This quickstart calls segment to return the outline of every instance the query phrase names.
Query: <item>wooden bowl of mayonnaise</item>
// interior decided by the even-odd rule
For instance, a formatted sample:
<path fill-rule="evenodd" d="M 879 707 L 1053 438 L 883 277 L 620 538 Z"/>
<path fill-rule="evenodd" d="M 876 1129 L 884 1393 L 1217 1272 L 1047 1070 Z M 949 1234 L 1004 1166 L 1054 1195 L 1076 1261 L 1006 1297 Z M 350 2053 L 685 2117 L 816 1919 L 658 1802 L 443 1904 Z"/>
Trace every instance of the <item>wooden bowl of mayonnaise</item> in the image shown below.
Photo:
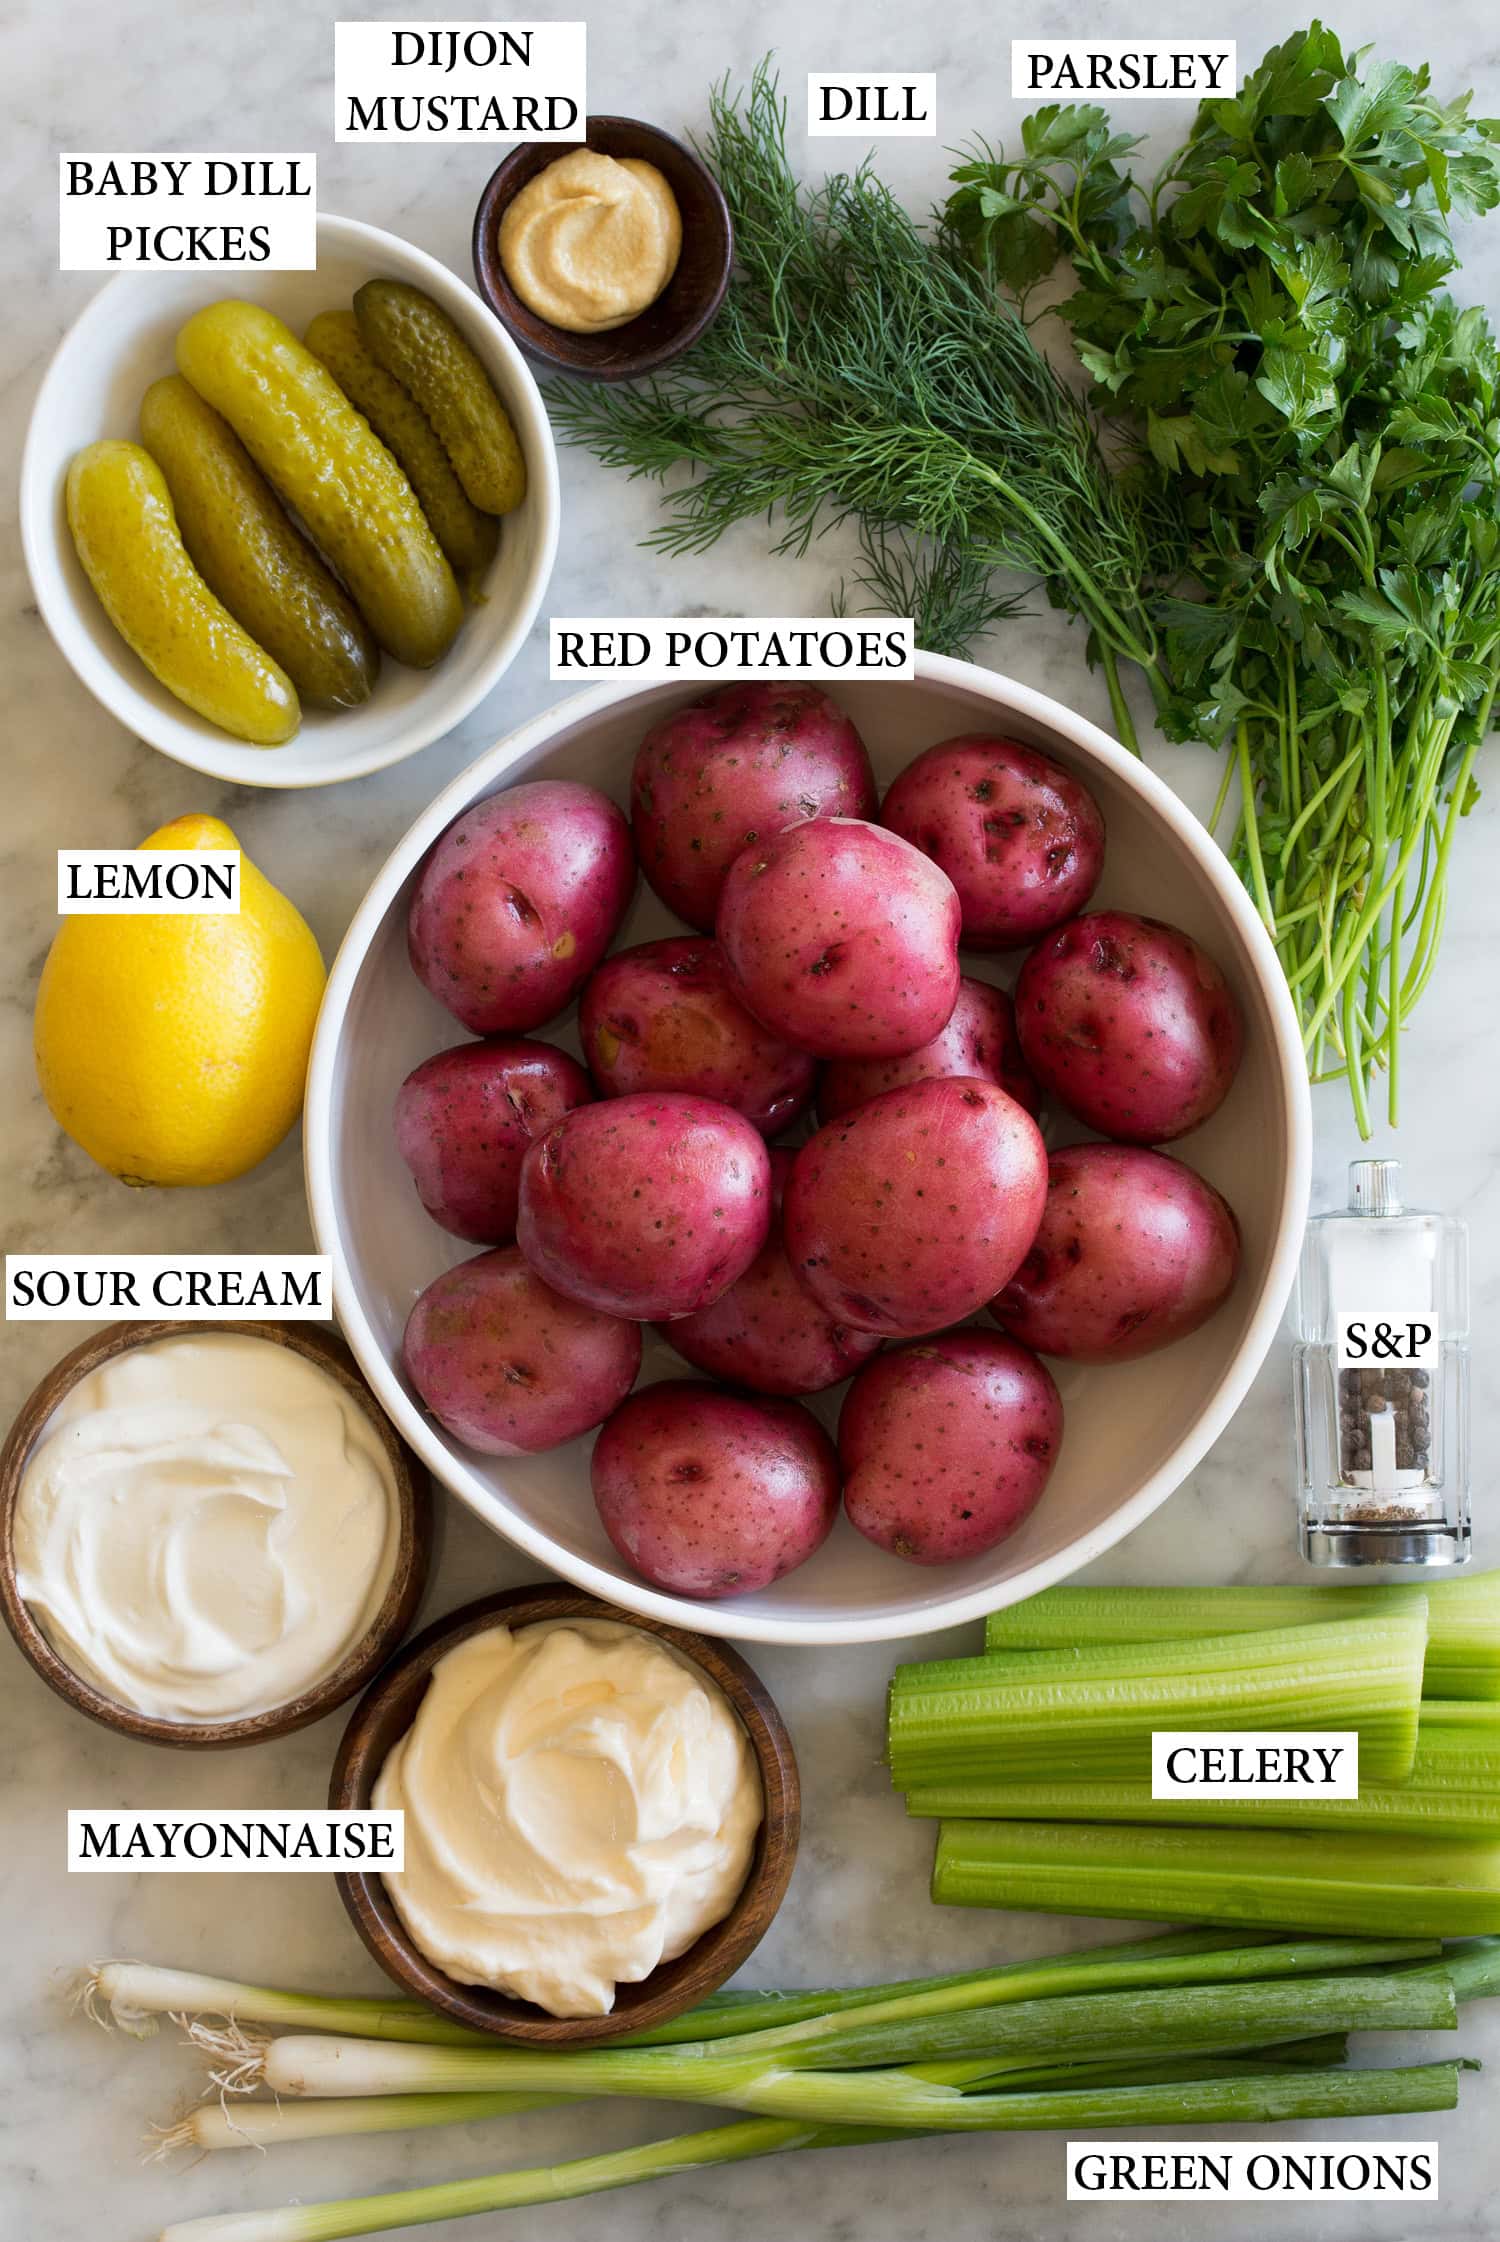
<path fill-rule="evenodd" d="M 800 1829 L 800 1784 L 789 1732 L 759 1678 L 729 1645 L 620 1611 L 570 1587 L 546 1585 L 483 1597 L 421 1632 L 374 1683 L 352 1715 L 333 1768 L 328 1804 L 337 1809 L 399 1806 L 405 1815 L 403 1876 L 339 1870 L 338 1891 L 368 1951 L 404 1990 L 469 2028 L 526 2044 L 588 2046 L 660 2026 L 705 2000 L 741 1966 L 774 1920 L 793 1872 Z M 738 1770 L 758 1791 L 759 1819 L 735 1823 L 733 1881 L 723 1888 L 723 1912 L 682 1950 L 631 1981 L 611 1956 L 615 1922 L 639 1939 L 638 1874 L 659 1864 L 664 1844 L 661 1786 L 646 1800 L 632 1799 L 632 1706 L 639 1766 L 656 1778 L 680 1756 L 666 1740 L 682 1733 L 693 1798 L 694 1896 L 703 1895 L 705 1807 L 733 1725 Z M 669 1694 L 682 1669 L 685 1727 L 640 1714 L 639 1697 L 664 1673 Z M 552 2007 L 478 1980 L 487 1943 L 510 1979 L 548 1994 Z M 413 1923 L 454 1968 L 434 1959 L 415 1933 Z M 569 1929 L 569 1884 L 578 1890 L 577 1920 Z M 591 1757 L 598 1761 L 592 1779 L 575 1773 Z M 652 1833 L 633 1853 L 627 1833 Z M 514 1798 L 519 1810 L 506 1828 L 503 1809 Z M 615 1860 L 623 1829 L 629 1858 Z M 589 1998 L 605 2006 L 577 2014 Z"/>
<path fill-rule="evenodd" d="M 88 1336 L 44 1376 L 18 1414 L 0 1451 L 0 1609 L 22 1653 L 50 1688 L 87 1717 L 130 1738 L 180 1749 L 227 1749 L 287 1735 L 347 1703 L 380 1669 L 411 1626 L 425 1586 L 433 1537 L 430 1478 L 388 1421 L 340 1336 L 315 1324 L 196 1320 L 117 1323 Z"/>

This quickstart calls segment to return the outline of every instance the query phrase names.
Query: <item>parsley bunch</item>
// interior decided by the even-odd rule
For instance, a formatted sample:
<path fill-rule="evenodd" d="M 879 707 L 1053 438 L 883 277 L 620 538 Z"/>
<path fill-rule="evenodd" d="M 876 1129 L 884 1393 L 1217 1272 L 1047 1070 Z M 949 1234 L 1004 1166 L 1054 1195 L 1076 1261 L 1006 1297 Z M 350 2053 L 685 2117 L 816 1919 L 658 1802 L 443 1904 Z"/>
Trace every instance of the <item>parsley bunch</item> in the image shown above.
<path fill-rule="evenodd" d="M 1176 508 L 1189 535 L 1187 582 L 1150 600 L 1172 686 L 1161 713 L 1169 735 L 1224 745 L 1241 794 L 1232 851 L 1276 944 L 1301 1018 L 1313 1079 L 1346 1075 L 1362 1134 L 1370 1134 L 1372 1070 L 1388 1069 L 1388 1118 L 1397 1119 L 1399 1033 L 1432 973 L 1442 929 L 1449 861 L 1459 821 L 1475 800 L 1475 755 L 1494 718 L 1500 654 L 1500 355 L 1481 311 L 1458 308 L 1441 284 L 1458 265 L 1449 222 L 1500 202 L 1500 124 L 1434 99 L 1426 71 L 1345 53 L 1317 23 L 1270 52 L 1235 97 L 1203 103 L 1189 136 L 1146 189 L 1124 169 L 1135 147 L 1095 108 L 1045 108 L 1026 120 L 1019 157 L 982 148 L 955 173 L 944 224 L 951 247 L 1022 302 L 1063 257 L 1079 283 L 1061 308 L 1103 411 L 1125 417 L 1146 443 L 1159 500 Z"/>

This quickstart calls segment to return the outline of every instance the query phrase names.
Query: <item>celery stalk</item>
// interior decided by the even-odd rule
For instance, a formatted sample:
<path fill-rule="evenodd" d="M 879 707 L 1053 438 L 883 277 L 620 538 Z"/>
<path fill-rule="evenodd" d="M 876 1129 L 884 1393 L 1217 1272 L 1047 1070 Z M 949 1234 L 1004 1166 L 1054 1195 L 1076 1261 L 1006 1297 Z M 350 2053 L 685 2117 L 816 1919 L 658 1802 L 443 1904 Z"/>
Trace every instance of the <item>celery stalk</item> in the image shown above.
<path fill-rule="evenodd" d="M 1178 1587 L 1057 1587 L 993 1614 L 986 1622 L 986 1650 L 1052 1649 L 1279 1628 L 1379 1614 L 1420 1593 L 1428 1600 L 1428 1636 L 1423 1685 L 1426 1696 L 1441 1699 L 1500 1700 L 1500 1574 L 1486 1573 L 1411 1589 L 1395 1585 L 1345 1587 L 1333 1585 Z"/>
<path fill-rule="evenodd" d="M 1050 1913 L 1250 1925 L 1271 1922 L 1314 1930 L 1437 1937 L 1500 1932 L 1500 1844 L 1464 1839 L 1375 1837 L 1348 1831 L 1176 1828 L 961 1820 L 941 1823 L 931 1890 L 938 1903 L 1043 1910 Z"/>
<path fill-rule="evenodd" d="M 938 1781 L 909 1790 L 904 1801 L 909 1816 L 945 1819 L 1119 1823 L 1220 1827 L 1345 1829 L 1375 1835 L 1429 1835 L 1439 1838 L 1500 1839 L 1500 1772 L 1477 1778 L 1465 1763 L 1451 1760 L 1441 1749 L 1425 1750 L 1426 1729 L 1421 1727 L 1412 1781 L 1399 1787 L 1362 1786 L 1357 1800 L 1282 1796 L 1271 1790 L 1255 1800 L 1218 1798 L 1211 1790 L 1153 1799 L 1149 1780 Z"/>
<path fill-rule="evenodd" d="M 1434 1769 L 1453 1779 L 1461 1776 L 1476 1787 L 1500 1788 L 1500 1704 L 1425 1699 L 1419 1709 L 1418 1752 Z"/>
<path fill-rule="evenodd" d="M 1357 1729 L 1362 1777 L 1374 1783 L 1402 1783 L 1412 1774 L 1426 1627 L 1426 1598 L 1416 1593 L 1389 1611 L 1338 1623 L 1150 1643 L 1126 1643 L 1074 1651 L 1032 1651 L 905 1665 L 894 1673 L 889 1695 L 889 1755 L 893 1782 L 902 1790 L 948 1780 L 1148 1777 L 1153 1729 Z"/>

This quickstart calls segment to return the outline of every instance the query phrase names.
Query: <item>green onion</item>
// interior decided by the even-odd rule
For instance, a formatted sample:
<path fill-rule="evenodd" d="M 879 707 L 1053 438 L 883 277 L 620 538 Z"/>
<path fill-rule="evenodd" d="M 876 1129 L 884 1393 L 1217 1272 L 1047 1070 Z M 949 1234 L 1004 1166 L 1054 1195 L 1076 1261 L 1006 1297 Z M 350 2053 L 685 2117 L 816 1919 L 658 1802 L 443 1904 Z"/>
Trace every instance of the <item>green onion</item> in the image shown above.
<path fill-rule="evenodd" d="M 1440 1965 L 1447 1973 L 1454 1986 L 1456 1998 L 1461 2001 L 1491 1996 L 1500 1990 L 1500 1938 L 1487 1937 L 1457 1944 L 1446 1949 Z"/>
<path fill-rule="evenodd" d="M 886 1997 L 741 2037 L 650 2049 L 616 2042 L 585 2057 L 502 2048 L 491 2037 L 476 2049 L 303 2035 L 224 2049 L 212 2033 L 197 2042 L 210 2059 L 229 2052 L 241 2085 L 266 2084 L 278 2092 L 353 2095 L 508 2088 L 520 2091 L 669 2093 L 683 2079 L 700 2099 L 716 2081 L 733 2087 L 767 2066 L 791 2068 L 857 2063 L 883 2064 L 968 2051 L 1040 2030 L 1050 2039 L 1095 2015 L 1113 2030 L 1127 1995 L 1205 1986 L 1214 1997 L 1271 1980 L 1314 1979 L 1333 1985 L 1333 1971 L 1367 1971 L 1375 1962 L 1436 1957 L 1437 1942 L 1413 1937 L 1378 1942 L 1350 1936 L 1307 1940 L 1203 1930 L 1135 1940 L 948 1978 L 873 1989 Z M 1336 2019 L 1305 2024 L 1305 2031 L 1347 2028 Z M 1021 2018 L 1007 2026 L 1004 2008 Z"/>
<path fill-rule="evenodd" d="M 847 2048 L 852 2035 L 1009 2003 L 1035 2004 L 1048 1998 L 1322 1975 L 1346 1969 L 1364 1969 L 1382 1961 L 1434 1957 L 1440 1952 L 1436 1940 L 1412 1937 L 1381 1941 L 1345 1936 L 1310 1940 L 1209 1930 L 1120 1942 L 948 1978 L 891 1985 L 878 2002 L 862 1997 L 815 2019 L 764 2030 L 731 2051 L 738 2057 L 778 2055 L 791 2059 L 826 2061 L 830 2047 Z"/>
<path fill-rule="evenodd" d="M 931 1890 L 938 1903 L 1144 1919 L 1291 1924 L 1313 1931 L 1446 1936 L 1500 1931 L 1500 1844 L 1466 1839 L 1380 1836 L 1344 1831 L 1233 1830 L 961 1820 L 941 1824 Z"/>
<path fill-rule="evenodd" d="M 1342 1587 L 1329 1585 L 1181 1587 L 1061 1587 L 1050 1589 L 991 1615 L 986 1623 L 986 1650 L 992 1652 L 1166 1640 L 1279 1628 L 1380 1614 L 1424 1594 L 1428 1605 L 1428 1633 L 1423 1686 L 1425 1696 L 1446 1699 L 1500 1699 L 1500 1575 L 1487 1573 L 1412 1589 L 1394 1585 Z"/>
<path fill-rule="evenodd" d="M 1154 2057 L 1129 2063 L 1115 2060 L 1053 2064 L 989 2074 L 973 2081 L 975 2087 L 999 2089 L 1008 2092 L 1098 2084 L 1144 2084 L 1215 2077 L 1256 2076 L 1283 2065 L 1324 2067 L 1348 2061 L 1348 2034 L 1328 2033 L 1309 2039 L 1281 2043 L 1233 2054 Z M 295 2104 L 297 2109 L 316 2108 L 316 2104 Z M 916 2075 L 925 2075 L 925 2067 L 915 2066 Z"/>
<path fill-rule="evenodd" d="M 1277 1931 L 1186 1930 L 1097 1944 L 1062 1955 L 964 1972 L 843 1989 L 722 1992 L 663 2025 L 617 2036 L 610 2046 L 630 2048 L 734 2037 L 899 2002 L 912 2014 L 917 2006 L 934 2010 L 1039 1996 L 1051 1990 L 1089 1989 L 1235 1975 L 1241 1966 L 1233 1957 L 1278 1944 Z M 75 1987 L 75 2000 L 97 2016 L 100 2001 L 110 2008 L 112 2020 L 138 2037 L 155 2028 L 156 2015 L 224 2017 L 231 2026 L 267 2023 L 351 2037 L 494 2049 L 496 2035 L 457 2026 L 416 2000 L 340 1998 L 277 1990 L 136 1963 L 97 1963 Z M 1299 1965 L 1309 1969 L 1339 1966 L 1327 1957 Z M 1268 1968 L 1256 1974 L 1277 1974 L 1280 1965 L 1274 1954 Z M 1219 1958 L 1206 1966 L 1197 1957 Z"/>
<path fill-rule="evenodd" d="M 1427 1751 L 1422 1727 L 1411 1783 L 1394 1787 L 1364 1786 L 1355 1800 L 1285 1795 L 1269 1791 L 1254 1799 L 1222 1798 L 1207 1790 L 1153 1799 L 1149 1780 L 1105 1781 L 1070 1779 L 1016 1783 L 995 1780 L 933 1783 L 906 1793 L 906 1811 L 913 1817 L 1233 1827 L 1346 1829 L 1376 1835 L 1428 1834 L 1437 1837 L 1500 1839 L 1500 1782 L 1489 1776 L 1480 1780 L 1440 1748 Z"/>
<path fill-rule="evenodd" d="M 407 2094 L 331 2100 L 233 2102 L 225 2097 L 194 2106 L 171 2126 L 153 2130 L 153 2159 L 180 2149 L 198 2152 L 267 2147 L 332 2136 L 349 2136 L 427 2128 L 511 2116 L 568 2102 L 569 2096 L 494 2092 L 490 2093 Z"/>
<path fill-rule="evenodd" d="M 357 2037 L 456 2046 L 493 2047 L 495 2035 L 461 2026 L 414 1998 L 323 1997 L 131 1962 L 98 1962 L 74 1984 L 74 1999 L 84 2010 L 138 2038 L 155 2032 L 157 2016 L 220 2016 L 233 2024 L 263 2024 Z M 795 1992 L 724 1990 L 665 2024 L 622 2035 L 616 2045 L 653 2045 L 733 2035 L 886 1998 L 891 1987 L 877 1986 L 866 1989 Z M 924 1987 L 962 1981 L 938 1978 L 913 1982 Z"/>
<path fill-rule="evenodd" d="M 901 1790 L 952 1779 L 1042 1779 L 1063 1774 L 1113 1779 L 1149 1776 L 1153 1729 L 1355 1729 L 1359 1732 L 1361 1773 L 1371 1782 L 1400 1783 L 1413 1771 L 1426 1625 L 1426 1600 L 1418 1593 L 1397 1608 L 1348 1621 L 1153 1643 L 1124 1643 L 1071 1651 L 1033 1651 L 900 1666 L 892 1680 L 889 1703 L 889 1751 L 892 1779 Z"/>
<path fill-rule="evenodd" d="M 998 1999 L 1036 1998 L 1049 1992 L 1190 1981 L 1238 1974 L 1237 1953 L 1255 1953 L 1276 1942 L 1276 1933 L 1242 1933 L 1202 1930 L 1150 1935 L 1083 1948 L 1066 1954 L 970 1971 L 847 1989 L 747 1992 L 716 1996 L 668 2023 L 611 2040 L 611 2048 L 662 2046 L 776 2031 L 803 2024 L 822 2030 L 820 2020 L 899 2003 L 893 2014 L 938 2013 L 952 2008 L 989 2005 Z M 475 2044 L 494 2047 L 493 2035 L 476 2035 Z M 1307 1968 L 1339 1966 L 1325 1962 L 1307 1964 Z M 1274 1962 L 1263 1974 L 1277 1974 Z"/>
<path fill-rule="evenodd" d="M 850 1988 L 723 1991 L 665 2023 L 616 2036 L 609 2045 L 621 2048 L 660 2046 L 742 2035 L 919 1996 L 934 1997 L 938 2006 L 983 2004 L 1001 1981 L 1016 1980 L 1015 1998 L 1034 1996 L 1083 1974 L 1092 1984 L 1169 1981 L 1158 1965 L 1178 1958 L 1256 1948 L 1276 1939 L 1275 1931 L 1240 1933 L 1193 1930 L 1115 1942 L 1033 1962 Z M 496 2035 L 462 2027 L 415 1999 L 324 1996 L 263 1987 L 133 1962 L 96 1963 L 72 1988 L 76 2004 L 138 2038 L 151 2035 L 159 2015 L 223 2017 L 229 2025 L 264 2024 L 358 2038 L 493 2049 Z"/>
<path fill-rule="evenodd" d="M 587 2196 L 686 2171 L 703 2170 L 784 2151 L 851 2145 L 893 2136 L 857 2126 L 810 2126 L 773 2119 L 726 2125 L 602 2156 L 334 2203 L 298 2205 L 175 2222 L 163 2230 L 158 2242 L 342 2242 L 344 2238 L 453 2218 Z M 1378 2070 L 1280 2069 L 1258 2077 L 1215 2077 L 1194 2081 L 973 2097 L 970 2106 L 984 2111 L 980 2131 L 1026 2131 L 1192 2124 L 1270 2123 L 1384 2116 L 1450 2109 L 1457 2105 L 1460 2062 Z"/>
<path fill-rule="evenodd" d="M 937 2007 L 985 2004 L 1003 1981 L 1013 1998 L 1034 1997 L 1056 1985 L 1067 1990 L 1080 1975 L 1093 1990 L 1112 1984 L 1170 1981 L 1179 1958 L 1256 1948 L 1276 1940 L 1276 1931 L 1240 1932 L 1191 1930 L 1117 1941 L 1031 1962 L 848 1989 L 721 1992 L 664 2024 L 621 2035 L 609 2044 L 624 2048 L 733 2037 L 898 2000 L 928 1999 Z M 74 1985 L 74 2001 L 97 2018 L 102 2004 L 112 2022 L 135 2037 L 149 2036 L 159 2015 L 223 2017 L 232 2026 L 267 2024 L 341 2036 L 493 2049 L 496 2035 L 461 2027 L 414 1998 L 329 1997 L 270 1988 L 132 1962 L 95 1963 Z"/>
<path fill-rule="evenodd" d="M 109 2021 L 136 2038 L 154 2033 L 158 2016 L 216 2015 L 236 2024 L 257 2023 L 425 2044 L 493 2045 L 493 2038 L 451 2022 L 417 2000 L 326 1997 L 255 1986 L 215 1977 L 132 1962 L 110 1961 L 93 1965 L 76 1983 L 72 1992 L 79 2007 L 102 2021 L 101 2006 Z"/>
<path fill-rule="evenodd" d="M 1457 2016 L 1453 1985 L 1440 1969 L 1187 1985 L 1064 1996 L 881 2021 L 872 2014 L 837 2021 L 818 2039 L 794 2039 L 793 2032 L 754 2035 L 727 2048 L 722 2042 L 662 2050 L 564 2050 L 431 2048 L 296 2035 L 274 2039 L 264 2053 L 263 2083 L 275 2094 L 300 2097 L 503 2091 L 546 2091 L 716 2103 L 757 2113 L 835 2123 L 966 2130 L 979 2123 L 973 2107 L 953 2090 L 1009 2070 L 1068 2060 L 1096 2062 L 1244 2050 L 1276 2041 L 1357 2029 L 1452 2028 Z"/>
<path fill-rule="evenodd" d="M 453 2091 L 362 2097 L 240 2102 L 207 2102 L 193 2107 L 174 2126 L 154 2129 L 153 2159 L 181 2149 L 197 2152 L 269 2147 L 316 2138 L 357 2136 L 479 2122 L 570 2101 L 571 2097 Z M 1283 2065 L 1328 2066 L 1347 2062 L 1347 2034 L 1329 2033 L 1311 2039 L 1273 2044 L 1236 2055 L 1157 2058 L 1142 2061 L 1051 2064 L 996 2074 L 993 2083 L 1007 2091 L 1106 2084 L 1146 2084 L 1193 2079 L 1253 2077 Z"/>

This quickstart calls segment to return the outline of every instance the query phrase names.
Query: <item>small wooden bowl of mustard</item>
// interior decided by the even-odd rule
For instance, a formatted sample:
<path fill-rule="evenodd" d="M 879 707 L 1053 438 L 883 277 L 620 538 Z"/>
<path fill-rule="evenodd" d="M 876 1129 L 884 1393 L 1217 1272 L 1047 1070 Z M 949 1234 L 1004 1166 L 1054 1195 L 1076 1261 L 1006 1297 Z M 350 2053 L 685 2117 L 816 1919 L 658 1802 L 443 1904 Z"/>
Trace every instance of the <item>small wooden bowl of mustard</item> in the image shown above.
<path fill-rule="evenodd" d="M 392 1428 L 340 1336 L 315 1324 L 187 1319 L 114 1324 L 94 1333 L 53 1365 L 22 1406 L 0 1450 L 0 1612 L 23 1655 L 51 1690 L 89 1718 L 129 1738 L 177 1749 L 231 1749 L 283 1736 L 325 1717 L 363 1689 L 395 1650 L 414 1620 L 425 1586 L 432 1551 L 433 1511 L 429 1474 Z M 58 1409 L 83 1380 L 113 1361 L 154 1344 L 196 1336 L 259 1340 L 297 1356 L 328 1378 L 344 1401 L 363 1415 L 388 1466 L 395 1504 L 393 1561 L 381 1600 L 337 1663 L 286 1701 L 243 1716 L 190 1721 L 157 1717 L 111 1696 L 67 1662 L 20 1591 L 16 1540 L 17 1510 L 28 1463 Z"/>
<path fill-rule="evenodd" d="M 584 140 L 570 143 L 523 143 L 504 159 L 489 179 L 477 207 L 473 235 L 473 262 L 479 293 L 527 355 L 551 370 L 585 379 L 621 382 L 648 374 L 683 353 L 701 336 L 722 306 L 733 263 L 733 230 L 727 203 L 714 176 L 697 152 L 659 128 L 638 120 L 612 116 L 589 116 Z M 654 166 L 667 182 L 681 218 L 681 247 L 675 268 L 661 295 L 625 324 L 597 332 L 576 332 L 543 318 L 517 294 L 502 259 L 500 237 L 504 215 L 519 193 L 559 159 L 583 147 L 621 163 L 632 158 Z"/>
<path fill-rule="evenodd" d="M 334 1882 L 366 1949 L 398 1985 L 461 2024 L 520 2044 L 569 2047 L 594 2045 L 665 2023 L 705 2000 L 742 1965 L 767 1931 L 785 1895 L 794 1868 L 800 1832 L 800 1783 L 792 1741 L 778 1709 L 754 1671 L 728 1644 L 622 1611 L 568 1587 L 540 1585 L 481 1598 L 449 1614 L 420 1633 L 377 1679 L 351 1717 L 332 1770 L 328 1800 L 332 1809 L 367 1809 L 389 1755 L 416 1721 L 436 1665 L 459 1646 L 501 1625 L 516 1631 L 562 1622 L 602 1621 L 655 1639 L 719 1690 L 745 1732 L 761 1787 L 762 1815 L 744 1882 L 728 1912 L 677 1958 L 664 1961 L 639 1982 L 618 1981 L 610 2014 L 563 2017 L 485 1985 L 458 1981 L 428 1958 L 406 1925 L 381 1873 L 339 1870 Z"/>

